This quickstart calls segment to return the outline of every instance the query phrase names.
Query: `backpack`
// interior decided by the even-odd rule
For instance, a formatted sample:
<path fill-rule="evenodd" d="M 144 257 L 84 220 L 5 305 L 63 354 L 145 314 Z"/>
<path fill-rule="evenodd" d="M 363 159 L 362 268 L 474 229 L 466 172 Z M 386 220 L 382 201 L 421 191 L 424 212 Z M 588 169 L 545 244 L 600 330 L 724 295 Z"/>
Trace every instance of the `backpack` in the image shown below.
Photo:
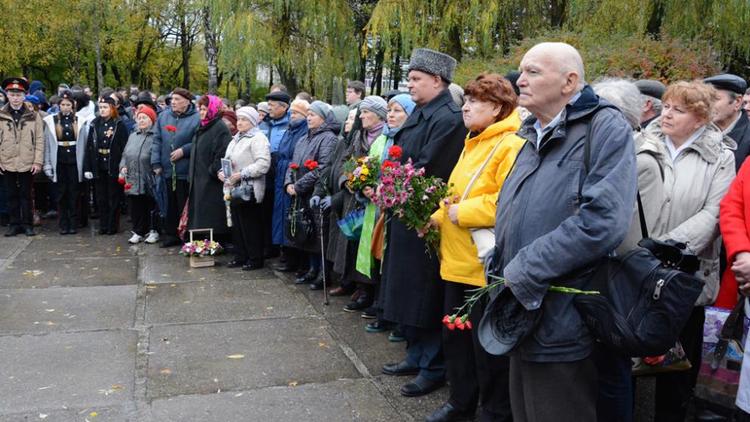
<path fill-rule="evenodd" d="M 600 291 L 600 295 L 579 295 L 575 298 L 574 303 L 584 322 L 595 337 L 604 344 L 624 355 L 634 357 L 662 355 L 674 345 L 703 288 L 703 281 L 695 276 L 699 263 L 697 256 L 688 252 L 686 245 L 672 241 L 659 241 L 649 238 L 641 201 L 638 194 L 639 221 L 643 238 L 635 249 L 622 256 L 607 256 L 600 261 L 592 278 L 592 289 Z M 590 145 L 591 121 L 589 121 L 584 146 L 584 169 L 587 174 L 590 166 Z M 583 181 L 582 177 L 578 195 L 580 200 Z"/>

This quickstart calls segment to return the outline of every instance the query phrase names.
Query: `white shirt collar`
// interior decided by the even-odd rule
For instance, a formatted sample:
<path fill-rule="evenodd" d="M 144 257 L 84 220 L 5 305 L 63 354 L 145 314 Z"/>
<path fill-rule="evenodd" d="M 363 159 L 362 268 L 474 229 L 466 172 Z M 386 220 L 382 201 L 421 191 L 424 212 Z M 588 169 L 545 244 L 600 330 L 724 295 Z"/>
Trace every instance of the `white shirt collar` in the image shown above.
<path fill-rule="evenodd" d="M 698 129 L 688 138 L 686 142 L 679 147 L 675 147 L 670 137 L 668 136 L 665 137 L 665 142 L 666 146 L 671 158 L 673 164 L 680 154 L 680 153 L 689 147 L 703 134 L 706 129 L 705 125 Z"/>
<path fill-rule="evenodd" d="M 542 129 L 541 124 L 538 117 L 533 126 L 537 134 L 536 145 L 538 150 L 542 139 L 547 133 L 551 131 L 560 124 L 564 116 L 565 112 L 565 107 Z M 572 104 L 576 102 L 581 96 L 581 92 L 579 91 L 569 100 L 567 104 Z"/>

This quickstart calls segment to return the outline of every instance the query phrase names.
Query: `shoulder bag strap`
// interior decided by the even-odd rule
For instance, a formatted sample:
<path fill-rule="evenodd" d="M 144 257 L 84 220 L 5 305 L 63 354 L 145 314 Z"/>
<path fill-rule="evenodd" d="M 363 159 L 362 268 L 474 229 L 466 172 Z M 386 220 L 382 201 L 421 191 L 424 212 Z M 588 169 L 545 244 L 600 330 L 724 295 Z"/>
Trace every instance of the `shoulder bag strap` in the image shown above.
<path fill-rule="evenodd" d="M 590 141 L 593 123 L 593 116 L 587 122 L 587 128 L 584 140 L 584 163 L 585 175 L 588 175 L 590 170 L 591 152 L 591 141 Z M 640 227 L 643 240 L 649 237 L 648 229 L 647 229 L 643 207 L 639 191 L 637 191 L 637 202 Z M 578 198 L 578 203 L 582 204 L 582 190 L 584 181 L 584 177 L 579 181 Z"/>
<path fill-rule="evenodd" d="M 492 158 L 495 152 L 500 145 L 508 134 L 505 134 L 497 143 L 493 148 L 477 171 L 474 174 L 467 185 L 461 198 L 461 201 L 465 200 L 468 196 L 469 193 L 475 182 L 484 169 Z"/>

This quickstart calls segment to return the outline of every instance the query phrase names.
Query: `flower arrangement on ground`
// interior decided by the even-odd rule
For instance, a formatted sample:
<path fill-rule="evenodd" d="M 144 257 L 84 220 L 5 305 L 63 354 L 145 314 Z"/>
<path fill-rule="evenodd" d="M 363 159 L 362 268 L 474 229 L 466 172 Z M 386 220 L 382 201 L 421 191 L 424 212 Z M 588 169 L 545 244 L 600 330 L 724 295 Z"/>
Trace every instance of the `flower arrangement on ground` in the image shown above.
<path fill-rule="evenodd" d="M 218 242 L 206 239 L 202 240 L 195 240 L 191 242 L 186 242 L 182 247 L 179 254 L 189 257 L 205 257 L 218 255 L 223 252 L 223 247 Z"/>

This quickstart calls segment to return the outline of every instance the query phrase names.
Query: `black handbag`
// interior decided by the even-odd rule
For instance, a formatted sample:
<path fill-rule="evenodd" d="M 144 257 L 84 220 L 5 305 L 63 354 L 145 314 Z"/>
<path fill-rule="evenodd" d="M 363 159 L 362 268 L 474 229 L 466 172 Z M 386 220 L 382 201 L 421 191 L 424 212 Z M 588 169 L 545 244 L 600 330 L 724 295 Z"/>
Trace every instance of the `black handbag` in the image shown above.
<path fill-rule="evenodd" d="M 694 275 L 698 268 L 699 259 L 687 250 L 686 245 L 671 241 L 665 242 L 649 239 L 641 200 L 638 194 L 639 221 L 643 238 L 638 247 L 622 256 L 611 256 L 603 258 L 594 272 L 592 289 L 600 291 L 601 295 L 578 295 L 574 301 L 575 306 L 589 329 L 598 340 L 621 354 L 632 357 L 654 356 L 664 354 L 674 345 L 702 290 L 704 282 Z M 584 140 L 584 160 L 585 172 L 589 170 L 590 153 L 589 136 Z M 580 199 L 582 186 L 578 186 Z"/>
<path fill-rule="evenodd" d="M 311 212 L 308 208 L 297 206 L 291 206 L 288 211 L 286 218 L 285 231 L 286 238 L 295 246 L 301 247 L 308 243 L 313 238 L 315 231 L 315 227 Z"/>

